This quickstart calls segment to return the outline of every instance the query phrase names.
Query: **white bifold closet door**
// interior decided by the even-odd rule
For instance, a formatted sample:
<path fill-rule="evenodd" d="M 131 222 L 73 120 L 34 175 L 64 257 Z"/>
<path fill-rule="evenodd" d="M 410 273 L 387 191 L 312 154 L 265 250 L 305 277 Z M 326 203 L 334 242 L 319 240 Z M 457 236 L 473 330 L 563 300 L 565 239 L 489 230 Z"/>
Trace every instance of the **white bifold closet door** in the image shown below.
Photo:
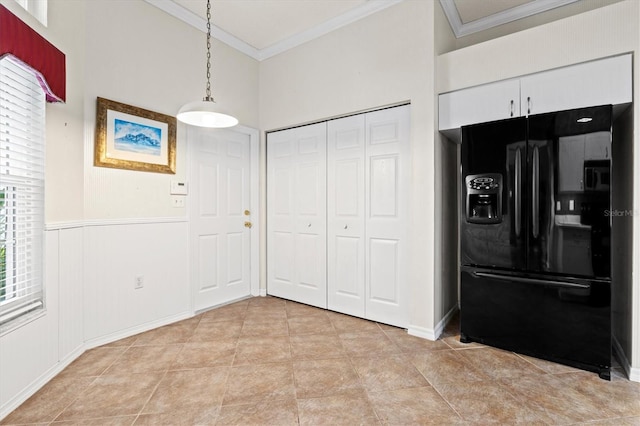
<path fill-rule="evenodd" d="M 404 106 L 328 121 L 327 224 L 328 309 L 402 327 L 408 327 L 407 235 L 409 172 L 409 106 Z"/>
<path fill-rule="evenodd" d="M 273 295 L 401 327 L 408 327 L 407 237 L 409 174 L 409 105 L 356 115 L 321 123 L 269 133 L 267 145 L 267 293 Z"/>
<path fill-rule="evenodd" d="M 327 308 L 326 262 L 326 122 L 268 134 L 267 150 L 267 292 L 272 295 L 323 308 Z"/>

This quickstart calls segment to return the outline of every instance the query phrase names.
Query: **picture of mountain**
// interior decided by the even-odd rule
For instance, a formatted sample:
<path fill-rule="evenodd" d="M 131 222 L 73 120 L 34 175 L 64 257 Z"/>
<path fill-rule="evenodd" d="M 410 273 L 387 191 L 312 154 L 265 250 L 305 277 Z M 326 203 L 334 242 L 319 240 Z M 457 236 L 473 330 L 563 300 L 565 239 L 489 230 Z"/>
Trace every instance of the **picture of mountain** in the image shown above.
<path fill-rule="evenodd" d="M 159 128 L 118 119 L 114 119 L 114 145 L 117 150 L 126 151 L 142 154 L 160 156 L 161 154 L 161 144 L 162 130 Z"/>

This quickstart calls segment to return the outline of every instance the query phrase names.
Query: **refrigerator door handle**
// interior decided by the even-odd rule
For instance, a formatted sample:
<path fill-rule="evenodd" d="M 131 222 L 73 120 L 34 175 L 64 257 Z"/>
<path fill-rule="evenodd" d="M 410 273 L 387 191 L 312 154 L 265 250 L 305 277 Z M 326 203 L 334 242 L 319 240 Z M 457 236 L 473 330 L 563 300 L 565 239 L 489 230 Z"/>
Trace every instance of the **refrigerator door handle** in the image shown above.
<path fill-rule="evenodd" d="M 519 147 L 516 152 L 515 159 L 515 180 L 514 184 L 515 190 L 515 231 L 516 237 L 520 237 L 521 227 L 521 181 L 522 177 L 521 166 L 521 150 Z"/>
<path fill-rule="evenodd" d="M 536 145 L 533 150 L 532 182 L 532 231 L 534 239 L 539 237 L 539 196 L 540 198 L 539 189 L 539 177 L 540 173 L 539 154 L 539 150 Z"/>
<path fill-rule="evenodd" d="M 550 280 L 546 279 L 522 277 L 483 272 L 473 272 L 474 276 L 478 277 L 495 279 L 505 281 L 516 281 L 530 284 L 549 285 L 557 287 L 576 289 L 589 289 L 591 284 L 584 284 Z"/>

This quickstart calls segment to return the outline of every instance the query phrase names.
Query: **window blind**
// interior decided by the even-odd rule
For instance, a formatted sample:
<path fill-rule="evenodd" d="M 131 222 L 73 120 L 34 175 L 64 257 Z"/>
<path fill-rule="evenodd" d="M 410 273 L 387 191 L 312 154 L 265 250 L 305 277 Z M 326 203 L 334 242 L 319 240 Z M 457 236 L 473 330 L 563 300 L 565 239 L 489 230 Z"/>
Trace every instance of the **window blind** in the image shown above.
<path fill-rule="evenodd" d="M 0 60 L 0 327 L 20 316 L 43 306 L 43 239 L 44 217 L 44 158 L 45 114 L 45 95 L 33 71 L 14 58 L 6 56 Z"/>

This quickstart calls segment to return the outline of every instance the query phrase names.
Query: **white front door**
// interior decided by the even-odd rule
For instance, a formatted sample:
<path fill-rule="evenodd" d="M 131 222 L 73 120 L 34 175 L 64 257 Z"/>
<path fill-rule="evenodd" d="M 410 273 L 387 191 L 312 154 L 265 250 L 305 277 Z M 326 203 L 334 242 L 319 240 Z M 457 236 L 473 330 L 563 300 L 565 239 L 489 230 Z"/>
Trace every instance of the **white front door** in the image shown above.
<path fill-rule="evenodd" d="M 326 123 L 317 124 L 270 133 L 267 139 L 267 288 L 268 294 L 323 308 L 327 308 L 326 265 Z"/>
<path fill-rule="evenodd" d="M 196 312 L 250 295 L 251 289 L 251 228 L 244 225 L 251 222 L 251 139 L 248 134 L 230 129 L 209 129 L 190 127 L 187 132 L 190 156 L 190 196 L 191 270 L 194 289 L 194 308 Z"/>

